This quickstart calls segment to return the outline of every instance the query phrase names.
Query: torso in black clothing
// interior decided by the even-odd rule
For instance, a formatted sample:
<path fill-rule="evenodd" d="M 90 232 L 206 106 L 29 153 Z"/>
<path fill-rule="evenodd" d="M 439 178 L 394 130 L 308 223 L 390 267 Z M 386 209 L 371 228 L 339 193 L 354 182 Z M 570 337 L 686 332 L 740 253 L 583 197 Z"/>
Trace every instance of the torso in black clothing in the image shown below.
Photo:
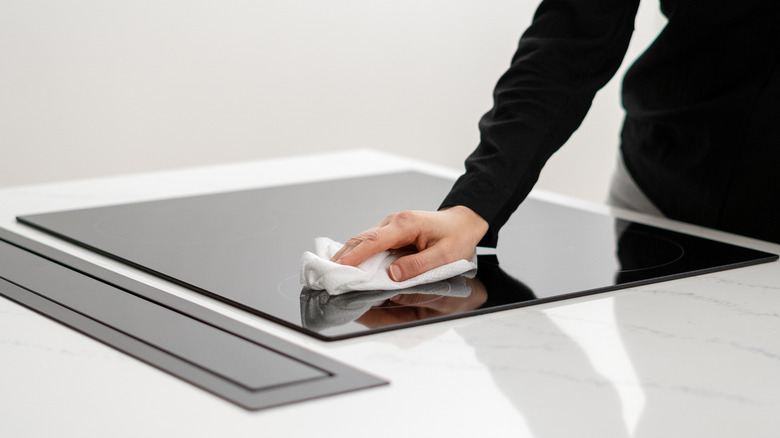
<path fill-rule="evenodd" d="M 624 82 L 624 104 L 627 114 L 622 135 L 622 148 L 629 170 L 642 189 L 665 214 L 673 218 L 773 241 L 780 242 L 780 208 L 780 104 L 780 15 L 760 6 L 768 1 L 726 1 L 678 0 L 662 2 L 662 9 L 669 18 L 669 23 L 654 43 L 627 73 Z"/>
<path fill-rule="evenodd" d="M 649 49 L 636 61 L 624 79 L 623 100 L 627 115 L 622 134 L 622 148 L 627 167 L 641 188 L 666 216 L 780 243 L 780 130 L 774 126 L 780 125 L 780 0 L 662 0 L 661 8 L 670 21 Z M 580 124 L 596 91 L 610 79 L 620 64 L 632 32 L 638 0 L 543 0 L 532 24 L 521 39 L 511 66 L 496 86 L 493 109 L 480 120 L 481 143 L 466 162 L 466 173 L 459 179 L 442 205 L 467 205 L 489 221 L 491 229 L 481 244 L 495 245 L 498 230 L 532 188 L 544 163 Z"/>

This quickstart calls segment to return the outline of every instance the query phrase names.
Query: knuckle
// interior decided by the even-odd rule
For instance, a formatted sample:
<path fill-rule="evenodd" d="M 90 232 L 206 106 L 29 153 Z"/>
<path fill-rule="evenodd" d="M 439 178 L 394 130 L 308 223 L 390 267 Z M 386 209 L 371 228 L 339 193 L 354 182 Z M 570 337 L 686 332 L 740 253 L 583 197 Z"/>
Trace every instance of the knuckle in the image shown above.
<path fill-rule="evenodd" d="M 345 247 L 350 248 L 352 248 L 358 245 L 362 242 L 362 238 L 358 235 L 350 238 L 345 242 Z"/>
<path fill-rule="evenodd" d="M 345 244 L 354 247 L 358 246 L 366 242 L 370 242 L 378 240 L 379 236 L 379 231 L 377 227 L 375 227 L 364 231 L 349 239 Z"/>
<path fill-rule="evenodd" d="M 394 214 L 394 217 L 395 221 L 403 223 L 411 221 L 414 217 L 414 212 L 407 210 L 403 211 L 401 211 Z"/>
<path fill-rule="evenodd" d="M 371 243 L 378 242 L 381 238 L 381 230 L 377 228 L 373 228 L 375 229 L 368 230 L 362 234 L 361 239 L 362 242 Z"/>

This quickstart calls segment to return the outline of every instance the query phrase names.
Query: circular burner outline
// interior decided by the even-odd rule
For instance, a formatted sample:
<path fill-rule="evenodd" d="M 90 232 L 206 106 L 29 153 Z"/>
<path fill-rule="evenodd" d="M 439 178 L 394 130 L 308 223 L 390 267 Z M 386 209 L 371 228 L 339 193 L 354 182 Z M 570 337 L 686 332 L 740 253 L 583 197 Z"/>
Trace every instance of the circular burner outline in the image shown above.
<path fill-rule="evenodd" d="M 670 260 L 649 266 L 640 267 L 633 269 L 620 269 L 616 270 L 616 273 L 623 273 L 638 272 L 667 266 L 672 264 L 683 258 L 685 252 L 685 248 L 675 241 L 667 237 L 639 231 L 625 231 L 632 234 L 650 238 L 656 241 L 668 243 L 668 244 L 680 251 L 678 255 Z M 618 263 L 620 262 L 618 258 Z"/>

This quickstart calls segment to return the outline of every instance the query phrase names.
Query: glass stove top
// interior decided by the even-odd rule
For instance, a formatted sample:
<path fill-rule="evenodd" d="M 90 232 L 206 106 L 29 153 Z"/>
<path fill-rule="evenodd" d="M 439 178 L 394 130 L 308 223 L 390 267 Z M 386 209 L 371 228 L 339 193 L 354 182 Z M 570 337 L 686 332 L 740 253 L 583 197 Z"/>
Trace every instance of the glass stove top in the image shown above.
<path fill-rule="evenodd" d="M 415 172 L 407 172 L 181 198 L 23 216 L 19 221 L 256 314 L 327 341 L 600 292 L 775 260 L 775 255 L 533 199 L 526 200 L 503 229 L 494 255 L 480 255 L 477 278 L 462 278 L 424 290 L 356 292 L 338 296 L 302 288 L 298 281 L 300 256 L 313 247 L 314 237 L 325 236 L 342 242 L 358 232 L 375 225 L 390 212 L 411 209 L 436 210 L 453 181 Z"/>

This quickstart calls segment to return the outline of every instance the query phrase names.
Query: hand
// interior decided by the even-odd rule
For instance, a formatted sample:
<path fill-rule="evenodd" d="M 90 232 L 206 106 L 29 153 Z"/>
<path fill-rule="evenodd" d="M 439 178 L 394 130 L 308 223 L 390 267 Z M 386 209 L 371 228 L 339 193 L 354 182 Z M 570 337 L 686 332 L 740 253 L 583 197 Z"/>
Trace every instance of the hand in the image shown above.
<path fill-rule="evenodd" d="M 403 281 L 440 266 L 462 259 L 470 259 L 477 245 L 488 229 L 488 223 L 471 209 L 463 206 L 455 206 L 434 212 L 428 211 L 407 211 L 390 214 L 380 224 L 353 237 L 330 259 L 334 262 L 355 267 L 375 254 L 383 251 L 413 246 L 417 249 L 417 253 L 399 257 L 389 268 L 389 277 L 395 281 Z"/>

